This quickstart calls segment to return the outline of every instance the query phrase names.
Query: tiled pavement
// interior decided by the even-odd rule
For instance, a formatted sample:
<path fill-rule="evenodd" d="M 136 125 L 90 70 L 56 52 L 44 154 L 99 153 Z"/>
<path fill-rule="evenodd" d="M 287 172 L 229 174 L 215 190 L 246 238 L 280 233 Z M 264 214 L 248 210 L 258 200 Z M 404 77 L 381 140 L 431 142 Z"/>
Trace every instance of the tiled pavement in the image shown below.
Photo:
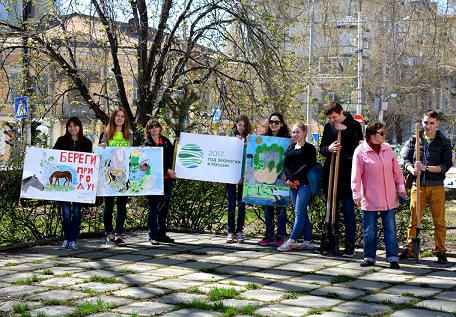
<path fill-rule="evenodd" d="M 418 265 L 412 261 L 402 262 L 400 270 L 390 270 L 384 259 L 384 254 L 381 250 L 375 267 L 363 268 L 359 266 L 363 253 L 359 249 L 357 256 L 350 259 L 299 251 L 279 254 L 274 247 L 259 247 L 254 239 L 247 239 L 245 244 L 226 244 L 224 235 L 169 233 L 178 242 L 173 246 L 166 245 L 154 246 L 148 244 L 146 232 L 133 232 L 126 236 L 127 247 L 111 247 L 105 245 L 102 237 L 78 240 L 80 251 L 58 250 L 56 245 L 42 245 L 10 251 L 0 251 L 0 312 L 5 316 L 81 316 L 77 309 L 85 303 L 101 301 L 111 306 L 108 311 L 86 315 L 99 317 L 130 316 L 202 317 L 211 316 L 224 316 L 223 312 L 183 307 L 180 303 L 199 300 L 211 304 L 218 303 L 209 299 L 208 292 L 215 288 L 235 289 L 239 294 L 233 298 L 219 300 L 225 305 L 240 308 L 250 305 L 256 307 L 252 310 L 254 316 L 315 316 L 328 317 L 351 316 L 386 316 L 403 317 L 456 316 L 456 259 L 451 257 L 449 265 L 438 265 L 433 258 L 424 258 Z M 350 281 L 334 282 L 338 275 L 349 275 L 354 278 Z M 16 311 L 25 304 L 28 312 L 24 315 Z M 93 276 L 106 277 L 104 281 Z M 29 283 L 19 283 L 28 279 Z"/>

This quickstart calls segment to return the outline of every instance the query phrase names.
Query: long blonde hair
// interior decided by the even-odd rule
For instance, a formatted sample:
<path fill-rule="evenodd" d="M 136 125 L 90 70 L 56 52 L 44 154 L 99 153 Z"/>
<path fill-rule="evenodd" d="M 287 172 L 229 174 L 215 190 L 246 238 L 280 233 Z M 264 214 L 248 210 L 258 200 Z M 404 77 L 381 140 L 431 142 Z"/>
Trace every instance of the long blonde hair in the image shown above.
<path fill-rule="evenodd" d="M 117 107 L 111 114 L 106 131 L 106 139 L 107 141 L 111 140 L 114 136 L 114 134 L 116 131 L 115 117 L 119 112 L 123 112 L 124 114 L 124 122 L 122 126 L 122 128 L 123 138 L 128 141 L 130 141 L 131 135 L 130 126 L 128 118 L 127 113 L 124 108 L 121 107 Z"/>

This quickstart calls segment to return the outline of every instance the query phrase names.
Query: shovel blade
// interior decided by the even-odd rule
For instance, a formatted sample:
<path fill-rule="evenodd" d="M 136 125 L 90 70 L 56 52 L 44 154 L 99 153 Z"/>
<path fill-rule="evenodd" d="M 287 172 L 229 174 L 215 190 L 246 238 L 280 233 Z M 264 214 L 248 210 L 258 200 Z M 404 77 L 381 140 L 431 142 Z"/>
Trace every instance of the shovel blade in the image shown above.
<path fill-rule="evenodd" d="M 420 233 L 420 229 L 417 229 L 417 233 L 416 238 L 412 238 L 412 252 L 416 263 L 419 263 L 420 259 L 421 242 Z"/>

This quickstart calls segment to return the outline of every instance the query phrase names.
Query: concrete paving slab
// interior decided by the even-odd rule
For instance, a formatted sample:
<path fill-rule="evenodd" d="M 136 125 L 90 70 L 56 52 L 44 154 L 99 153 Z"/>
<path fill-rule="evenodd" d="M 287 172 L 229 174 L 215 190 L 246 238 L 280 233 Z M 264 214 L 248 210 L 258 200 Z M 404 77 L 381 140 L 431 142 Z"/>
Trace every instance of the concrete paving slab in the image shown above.
<path fill-rule="evenodd" d="M 217 255 L 226 254 L 231 256 L 232 254 L 235 250 L 229 248 L 225 248 L 214 246 L 208 246 L 210 247 L 205 246 L 204 247 L 196 248 L 191 252 L 197 253 L 211 255 Z"/>
<path fill-rule="evenodd" d="M 361 276 L 358 277 L 359 279 L 373 281 L 382 282 L 387 281 L 390 283 L 397 283 L 404 282 L 410 279 L 411 277 L 409 276 L 397 274 L 391 274 L 380 272 L 373 272 L 375 273 L 368 274 Z"/>
<path fill-rule="evenodd" d="M 167 280 L 163 280 L 156 282 L 150 283 L 149 285 L 153 286 L 158 287 L 177 290 L 184 290 L 191 287 L 197 287 L 202 285 L 205 283 L 198 281 L 185 280 L 177 279 L 165 279 Z"/>
<path fill-rule="evenodd" d="M 293 281 L 307 283 L 317 285 L 330 285 L 330 280 L 334 277 L 332 276 L 325 275 L 316 273 L 318 274 L 307 274 L 290 279 L 291 282 L 295 282 Z"/>
<path fill-rule="evenodd" d="M 442 278 L 446 279 L 450 279 L 454 281 L 456 281 L 456 275 L 454 271 L 448 271 L 444 270 L 446 271 L 441 271 L 433 272 L 427 275 L 429 277 Z"/>
<path fill-rule="evenodd" d="M 1 296 L 4 297 L 19 297 L 25 295 L 32 294 L 45 291 L 47 290 L 47 288 L 39 286 L 31 285 L 13 285 L 15 286 L 10 286 L 2 288 L 1 291 Z"/>
<path fill-rule="evenodd" d="M 282 305 L 276 304 L 278 305 L 268 305 L 267 307 L 263 307 L 256 310 L 255 311 L 256 314 L 259 314 L 263 316 L 286 317 L 302 316 L 307 314 L 310 310 L 310 308 L 300 307 L 293 307 Z"/>
<path fill-rule="evenodd" d="M 275 301 L 281 299 L 285 292 L 281 291 L 262 289 L 257 289 L 259 290 L 249 290 L 240 294 L 243 297 L 249 299 L 265 302 L 271 301 Z"/>
<path fill-rule="evenodd" d="M 261 302 L 252 300 L 234 299 L 225 299 L 221 301 L 225 306 L 233 307 L 236 308 L 241 309 L 248 306 L 258 306 L 264 303 Z"/>
<path fill-rule="evenodd" d="M 265 256 L 269 254 L 264 253 L 264 248 L 258 246 L 258 249 L 256 250 L 237 250 L 231 253 L 230 252 L 230 256 L 234 256 L 244 258 L 251 258 L 253 259 Z"/>
<path fill-rule="evenodd" d="M 187 262 L 184 260 L 180 260 L 164 258 L 151 258 L 138 263 L 143 263 L 150 264 L 158 266 L 173 266 L 181 264 Z"/>
<path fill-rule="evenodd" d="M 176 304 L 184 302 L 191 302 L 196 300 L 205 301 L 207 300 L 207 296 L 203 294 L 196 294 L 181 292 L 177 292 L 179 293 L 173 293 L 168 295 L 162 296 L 155 298 L 156 301 L 171 304 Z"/>
<path fill-rule="evenodd" d="M 295 291 L 297 292 L 310 291 L 314 289 L 318 288 L 321 286 L 311 284 L 296 282 L 287 281 L 283 281 L 281 282 L 273 283 L 265 286 L 264 289 L 269 289 L 285 291 Z"/>
<path fill-rule="evenodd" d="M 182 268 L 180 267 L 162 267 L 157 269 L 147 272 L 148 275 L 151 275 L 160 277 L 164 277 L 173 278 L 183 275 L 190 274 L 194 272 L 194 270 Z"/>
<path fill-rule="evenodd" d="M 67 288 L 82 291 L 83 291 L 87 289 L 93 290 L 97 292 L 106 292 L 110 291 L 117 290 L 128 287 L 129 286 L 123 283 L 107 283 L 87 282 L 89 283 L 84 283 L 70 286 Z"/>
<path fill-rule="evenodd" d="M 89 270 L 73 274 L 73 277 L 77 278 L 88 279 L 89 279 L 94 276 L 107 277 L 113 277 L 115 278 L 121 275 L 122 275 L 122 273 L 110 270 L 106 270 L 99 269 L 95 270 Z"/>
<path fill-rule="evenodd" d="M 112 256 L 109 258 L 109 262 L 117 262 L 124 263 L 143 262 L 151 258 L 151 256 L 149 256 L 137 254 L 125 253 L 127 254 L 123 254 Z M 117 263 L 116 263 L 116 265 L 120 265 Z"/>
<path fill-rule="evenodd" d="M 252 272 L 256 272 L 260 270 L 260 268 L 243 266 L 233 265 L 228 265 L 224 266 L 221 266 L 216 269 L 219 271 L 233 276 L 240 275 L 246 275 L 252 273 Z"/>
<path fill-rule="evenodd" d="M 322 266 L 313 265 L 309 264 L 297 263 L 289 263 L 291 264 L 280 265 L 275 267 L 275 269 L 280 270 L 288 271 L 292 271 L 304 273 L 308 273 L 317 271 L 322 269 Z"/>
<path fill-rule="evenodd" d="M 80 305 L 84 303 L 91 303 L 96 304 L 99 300 L 108 305 L 119 306 L 127 305 L 133 301 L 133 299 L 127 299 L 125 298 L 106 295 L 97 295 L 97 296 L 72 301 L 77 305 Z M 112 317 L 112 312 L 111 315 Z"/>
<path fill-rule="evenodd" d="M 154 276 L 150 275 L 140 274 L 127 274 L 125 275 L 117 276 L 116 278 L 122 282 L 129 285 L 140 285 L 145 284 L 156 281 L 161 279 L 161 277 Z"/>
<path fill-rule="evenodd" d="M 334 306 L 339 304 L 343 302 L 341 299 L 337 299 L 325 298 L 323 301 L 321 297 L 310 295 L 302 295 L 295 299 L 287 299 L 280 302 L 283 304 L 294 306 L 300 306 L 318 309 L 322 309 Z"/>
<path fill-rule="evenodd" d="M 325 286 L 314 290 L 310 292 L 311 295 L 324 296 L 328 295 L 329 294 L 338 294 L 341 298 L 346 299 L 351 299 L 355 298 L 364 294 L 364 291 L 335 286 Z"/>
<path fill-rule="evenodd" d="M 322 274 L 334 276 L 342 275 L 359 276 L 364 274 L 363 270 L 349 269 L 348 268 L 342 269 L 338 267 L 331 267 L 333 268 L 329 268 L 323 269 L 318 271 L 319 274 Z"/>
<path fill-rule="evenodd" d="M 35 294 L 26 296 L 27 301 L 28 300 L 55 300 L 59 301 L 61 300 L 65 301 L 69 300 L 85 298 L 90 296 L 91 295 L 85 293 L 72 290 L 73 291 L 67 290 L 49 290 L 49 291 L 38 293 L 40 294 Z"/>
<path fill-rule="evenodd" d="M 174 306 L 169 304 L 164 303 L 148 302 L 137 302 L 126 305 L 118 307 L 112 310 L 113 312 L 125 314 L 134 314 L 142 316 L 151 316 L 161 314 L 173 310 Z"/>
<path fill-rule="evenodd" d="M 403 296 L 395 294 L 388 294 L 383 293 L 379 294 L 375 294 L 363 297 L 363 300 L 370 302 L 384 303 L 387 304 L 393 303 L 396 304 L 403 304 L 408 303 L 414 300 L 416 300 L 416 298 L 407 296 Z"/>
<path fill-rule="evenodd" d="M 51 278 L 40 282 L 36 285 L 48 287 L 50 286 L 53 287 L 65 287 L 73 285 L 82 283 L 83 279 L 82 278 L 64 277 L 59 277 L 55 278 Z"/>
<path fill-rule="evenodd" d="M 259 268 L 264 269 L 270 269 L 275 267 L 281 265 L 281 262 L 277 261 L 267 261 L 260 259 L 248 259 L 242 262 L 237 262 L 237 265 L 244 266 L 250 266 Z"/>
<path fill-rule="evenodd" d="M 61 306 L 46 306 L 31 310 L 30 312 L 32 316 L 36 316 L 40 315 L 43 316 L 52 317 L 54 316 L 59 317 L 68 315 L 76 311 L 76 307 L 71 307 L 65 306 L 59 305 Z"/>
<path fill-rule="evenodd" d="M 221 316 L 224 314 L 217 312 L 209 311 L 194 309 L 180 309 L 182 310 L 172 311 L 174 312 L 164 314 L 163 317 L 206 317 Z"/>
<path fill-rule="evenodd" d="M 427 310 L 413 309 L 402 309 L 391 314 L 391 317 L 412 317 L 410 316 L 417 317 L 452 317 L 455 315 L 445 313 Z"/>
<path fill-rule="evenodd" d="M 453 301 L 456 301 L 456 291 L 447 291 L 449 292 L 444 292 L 436 296 L 437 299 Z"/>
<path fill-rule="evenodd" d="M 443 289 L 448 289 L 452 288 L 456 286 L 456 281 L 455 281 L 451 279 L 438 278 L 428 277 L 420 277 L 413 279 L 411 285 L 416 285 L 418 286 L 423 285 L 427 287 L 431 287 Z"/>
<path fill-rule="evenodd" d="M 85 261 L 81 261 L 72 265 L 72 266 L 85 269 L 103 269 L 111 267 L 117 265 L 116 263 L 107 261 L 103 259 L 102 261 L 98 258 L 94 259 L 91 259 L 93 260 L 88 259 Z M 105 255 L 108 257 L 111 255 Z"/>
<path fill-rule="evenodd" d="M 221 255 L 217 255 L 216 256 L 212 256 L 199 260 L 202 262 L 206 262 L 210 263 L 221 264 L 225 265 L 240 262 L 245 261 L 247 258 L 233 256 Z"/>
<path fill-rule="evenodd" d="M 263 256 L 261 259 L 269 261 L 279 261 L 283 263 L 293 263 L 301 261 L 307 258 L 304 253 L 293 253 L 285 252 L 287 253 L 281 252 L 274 252 L 274 253 Z"/>
<path fill-rule="evenodd" d="M 81 272 L 85 269 L 78 267 L 69 266 L 67 267 L 50 267 L 44 270 L 39 270 L 35 271 L 36 273 L 41 275 L 45 270 L 49 270 L 52 271 L 53 274 L 54 272 L 53 276 L 72 274 L 80 272 Z"/>
<path fill-rule="evenodd" d="M 168 292 L 168 290 L 158 288 L 144 287 L 130 287 L 115 291 L 111 293 L 116 296 L 131 298 L 136 299 L 146 299 L 162 295 Z"/>
<path fill-rule="evenodd" d="M 339 312 L 343 312 L 351 316 L 353 314 L 362 314 L 370 316 L 379 315 L 383 313 L 391 310 L 391 307 L 387 305 L 371 303 L 367 305 L 366 303 L 354 301 L 349 301 L 351 302 L 346 302 L 334 307 L 333 306 L 333 310 Z"/>
<path fill-rule="evenodd" d="M 407 285 L 396 285 L 385 290 L 383 291 L 387 293 L 400 295 L 403 294 L 411 294 L 409 295 L 410 297 L 412 293 L 415 297 L 429 298 L 442 291 L 441 289 L 432 288 L 426 287 L 427 288 L 417 286 Z"/>
<path fill-rule="evenodd" d="M 246 291 L 246 287 L 241 285 L 235 285 L 232 283 L 227 283 L 227 281 L 223 280 L 215 283 L 205 284 L 203 286 L 199 287 L 198 288 L 205 293 L 207 293 L 213 289 L 215 288 L 232 289 L 237 290 L 235 291 L 241 292 Z"/>
<path fill-rule="evenodd" d="M 300 261 L 299 262 L 299 263 L 319 266 L 322 267 L 332 267 L 347 263 L 345 261 L 335 257 L 333 258 L 329 258 L 325 256 L 317 255 L 312 255 L 307 258 Z M 352 261 L 351 258 L 350 261 Z"/>
<path fill-rule="evenodd" d="M 157 266 L 153 265 L 135 262 L 136 263 L 129 263 L 112 266 L 106 269 L 122 273 L 125 273 L 121 271 L 126 271 L 131 274 L 132 273 L 142 273 L 150 271 L 157 269 Z"/>
<path fill-rule="evenodd" d="M 253 276 L 233 276 L 235 277 L 230 277 L 225 280 L 227 283 L 232 282 L 237 285 L 246 285 L 252 283 L 260 285 L 264 285 L 272 283 L 271 282 L 271 280 Z"/>
<path fill-rule="evenodd" d="M 221 266 L 221 264 L 216 263 L 204 262 L 188 261 L 190 262 L 186 262 L 179 265 L 180 268 L 185 268 L 198 271 L 204 269 L 217 268 Z"/>
<path fill-rule="evenodd" d="M 430 308 L 428 309 L 438 310 L 446 312 L 452 312 L 450 313 L 456 312 L 456 302 L 454 301 L 450 301 L 444 300 L 438 299 L 440 300 L 425 300 L 421 302 L 416 304 L 416 306 L 421 307 Z"/>
<path fill-rule="evenodd" d="M 356 280 L 350 282 L 342 283 L 338 284 L 339 286 L 344 287 L 354 288 L 362 290 L 377 290 L 384 289 L 392 285 L 390 284 L 380 282 L 364 280 Z"/>
<path fill-rule="evenodd" d="M 282 280 L 289 279 L 296 276 L 300 275 L 300 273 L 291 271 L 291 272 L 280 270 L 263 270 L 259 272 L 254 272 L 250 273 L 250 276 L 256 276 L 261 277 L 272 280 Z"/>
<path fill-rule="evenodd" d="M 228 278 L 228 275 L 222 275 L 207 273 L 202 272 L 198 272 L 196 273 L 192 273 L 187 275 L 183 275 L 179 277 L 184 280 L 202 281 L 206 282 L 211 281 L 217 281 Z"/>
<path fill-rule="evenodd" d="M 29 301 L 25 302 L 22 300 L 12 300 L 10 301 L 1 302 L 0 305 L 0 312 L 4 312 L 6 314 L 1 315 L 8 316 L 6 313 L 9 312 L 13 311 L 14 306 L 19 305 L 24 305 L 26 304 L 28 306 L 29 310 L 34 309 L 41 307 L 43 307 L 43 304 L 39 302 L 31 302 Z"/>
<path fill-rule="evenodd" d="M 32 276 L 34 275 L 38 275 L 31 272 L 19 272 L 21 273 L 12 272 L 12 273 L 8 275 L 0 276 L 0 281 L 3 282 L 12 283 L 16 282 L 20 280 L 23 280 L 34 277 Z M 43 278 L 43 280 L 46 279 L 48 278 Z"/>

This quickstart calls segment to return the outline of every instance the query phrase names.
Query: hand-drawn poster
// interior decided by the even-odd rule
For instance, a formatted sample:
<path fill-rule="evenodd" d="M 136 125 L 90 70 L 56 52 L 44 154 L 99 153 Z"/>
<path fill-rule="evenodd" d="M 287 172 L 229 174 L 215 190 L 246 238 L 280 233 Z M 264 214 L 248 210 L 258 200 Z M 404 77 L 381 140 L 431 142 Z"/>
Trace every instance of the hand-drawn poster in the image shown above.
<path fill-rule="evenodd" d="M 25 156 L 20 197 L 25 198 L 86 203 L 94 203 L 96 198 L 97 185 L 100 159 L 98 155 L 91 153 L 67 151 L 39 148 L 31 147 L 27 147 Z"/>
<path fill-rule="evenodd" d="M 107 147 L 104 149 L 101 147 L 97 147 L 94 152 L 101 155 L 101 160 L 97 196 L 131 196 L 154 195 L 162 195 L 164 191 L 163 158 L 163 148 L 159 147 Z"/>
<path fill-rule="evenodd" d="M 284 186 L 286 178 L 283 172 L 283 167 L 284 153 L 290 143 L 290 139 L 280 137 L 251 135 L 250 140 L 247 145 L 245 171 L 244 175 L 243 202 L 276 206 L 287 206 L 289 201 L 289 187 Z"/>
<path fill-rule="evenodd" d="M 181 133 L 178 147 L 175 168 L 177 178 L 216 182 L 237 184 L 241 178 L 241 174 L 244 142 L 241 139 L 232 137 L 184 133 Z"/>

